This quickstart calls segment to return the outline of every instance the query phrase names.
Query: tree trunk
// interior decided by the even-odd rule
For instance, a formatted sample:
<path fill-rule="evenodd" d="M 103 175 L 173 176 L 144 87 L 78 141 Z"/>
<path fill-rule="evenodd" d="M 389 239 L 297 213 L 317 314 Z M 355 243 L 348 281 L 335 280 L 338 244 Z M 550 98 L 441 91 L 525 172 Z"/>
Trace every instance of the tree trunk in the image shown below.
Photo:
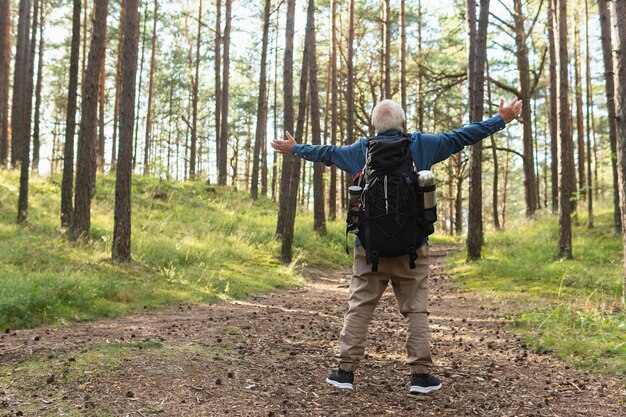
<path fill-rule="evenodd" d="M 401 0 L 400 3 L 400 70 L 400 82 L 401 104 L 402 108 L 406 111 L 407 107 L 406 86 L 406 21 L 405 4 L 405 0 Z"/>
<path fill-rule="evenodd" d="M 82 40 L 82 54 L 81 77 L 81 90 L 84 90 L 85 81 L 86 65 L 87 53 L 88 55 L 87 48 L 87 41 L 88 19 L 88 1 L 90 0 L 85 0 L 83 4 L 84 5 L 83 18 L 83 23 L 82 27 L 83 31 Z M 81 98 L 82 101 L 82 95 Z"/>
<path fill-rule="evenodd" d="M 384 70 L 384 95 L 383 99 L 391 99 L 391 29 L 391 23 L 390 0 L 384 0 Z"/>
<path fill-rule="evenodd" d="M 43 58 L 45 43 L 43 38 L 44 14 L 44 4 L 45 0 L 41 0 L 39 4 L 39 16 L 40 14 L 39 28 L 38 65 L 37 70 L 37 81 L 35 91 L 35 110 L 34 117 L 33 140 L 33 152 L 32 171 L 38 173 L 39 171 L 40 147 L 40 121 L 41 99 L 42 82 L 43 62 Z"/>
<path fill-rule="evenodd" d="M 196 43 L 196 53 L 194 66 L 195 66 L 194 74 L 192 78 L 192 112 L 191 135 L 191 141 L 189 173 L 190 179 L 195 180 L 196 178 L 196 168 L 197 132 L 198 106 L 199 78 L 200 52 L 202 19 L 202 0 L 199 1 L 198 18 L 198 23 Z"/>
<path fill-rule="evenodd" d="M 95 10 L 94 15 L 94 22 L 84 87 L 84 95 L 81 105 L 81 121 L 78 147 L 74 210 L 71 220 L 70 235 L 70 240 L 87 239 L 89 235 L 91 221 L 90 212 L 92 199 L 95 193 L 96 163 L 96 138 L 98 90 L 103 53 L 106 43 L 106 25 L 108 6 L 108 0 L 101 0 L 94 3 Z"/>
<path fill-rule="evenodd" d="M 254 200 L 258 199 L 259 166 L 260 160 L 260 154 L 263 147 L 262 145 L 266 140 L 266 136 L 267 115 L 268 109 L 266 72 L 267 62 L 267 53 L 269 37 L 269 32 L 271 0 L 265 0 L 263 23 L 263 35 L 262 40 L 261 65 L 259 87 L 259 95 L 257 105 L 256 133 L 253 154 L 253 162 L 251 184 L 251 195 Z"/>
<path fill-rule="evenodd" d="M 290 184 L 292 181 L 292 175 L 298 175 L 299 171 L 299 164 L 297 159 L 289 157 L 283 157 L 280 186 L 279 215 L 278 214 L 277 233 L 281 238 L 281 260 L 284 262 L 290 262 L 292 257 L 292 251 L 293 235 L 295 215 L 293 219 L 288 215 L 288 211 L 290 198 L 294 199 L 298 192 L 294 192 L 292 197 L 290 190 Z M 295 0 L 287 0 L 287 16 L 285 30 L 285 42 L 283 72 L 283 99 L 284 121 L 283 127 L 285 131 L 292 132 L 294 127 L 293 100 L 293 62 L 294 42 Z"/>
<path fill-rule="evenodd" d="M 138 10 L 138 0 L 125 0 L 125 14 L 123 30 L 123 36 L 120 40 L 123 46 L 121 58 L 123 71 L 121 75 L 119 136 L 120 140 L 116 176 L 115 196 L 114 233 L 112 247 L 112 258 L 117 261 L 128 262 L 131 258 L 131 190 L 132 168 L 132 154 L 135 95 L 137 64 L 139 15 Z"/>
<path fill-rule="evenodd" d="M 146 36 L 147 32 L 146 28 L 148 17 L 148 9 L 146 6 L 144 13 L 142 29 L 142 39 L 140 56 L 139 75 L 139 81 L 136 103 L 134 134 L 134 139 L 132 156 L 133 160 L 133 170 L 135 169 L 137 161 L 137 153 L 139 129 L 139 122 L 140 98 L 142 95 L 142 88 L 143 72 L 146 40 Z"/>
<path fill-rule="evenodd" d="M 577 142 L 577 150 L 578 188 L 577 199 L 585 199 L 585 152 L 584 133 L 583 110 L 582 85 L 582 70 L 580 58 L 581 52 L 579 24 L 579 14 L 576 10 L 574 22 L 574 52 L 575 92 L 576 118 Z"/>
<path fill-rule="evenodd" d="M 571 207 L 570 200 L 572 196 L 571 177 L 574 171 L 571 162 L 570 155 L 573 151 L 568 93 L 569 89 L 568 82 L 567 20 L 567 0 L 557 0 L 558 7 L 557 12 L 559 47 L 559 88 L 558 92 L 559 102 L 560 156 L 561 167 L 560 172 L 559 217 L 559 237 L 558 258 L 572 259 L 571 228 Z"/>
<path fill-rule="evenodd" d="M 521 0 L 514 0 L 514 11 L 513 15 L 514 19 L 517 63 L 520 80 L 520 98 L 523 102 L 522 109 L 523 133 L 524 175 L 524 184 L 526 207 L 526 217 L 532 217 L 538 207 L 536 199 L 537 194 L 535 169 L 534 164 L 534 150 L 531 105 L 531 85 L 528 55 L 528 48 L 526 42 L 526 38 L 525 19 Z"/>
<path fill-rule="evenodd" d="M 31 4 L 30 0 L 20 0 L 18 12 L 19 13 L 15 60 L 13 90 L 11 113 L 11 164 L 14 168 L 22 159 L 22 152 L 27 134 L 26 130 L 30 125 L 30 118 L 26 115 L 28 94 L 27 87 L 27 80 L 29 56 L 30 56 L 29 49 L 30 14 Z"/>
<path fill-rule="evenodd" d="M 118 35 L 117 62 L 116 63 L 115 94 L 113 116 L 113 131 L 112 144 L 111 163 L 110 167 L 111 171 L 115 171 L 117 163 L 117 134 L 120 103 L 120 94 L 121 88 L 122 70 L 121 66 L 123 53 L 122 49 L 123 41 L 126 11 L 125 0 L 121 0 L 120 19 L 120 23 Z"/>
<path fill-rule="evenodd" d="M 470 44 L 476 49 L 470 49 L 470 65 L 469 72 L 470 94 L 470 122 L 477 122 L 483 119 L 484 86 L 484 74 L 486 59 L 486 43 L 489 12 L 489 0 L 480 0 L 480 13 L 478 25 L 478 30 L 476 30 L 476 6 L 473 0 L 468 0 L 468 16 L 470 39 Z M 468 221 L 467 254 L 467 260 L 480 260 L 483 241 L 482 200 L 482 142 L 471 146 L 470 179 Z"/>
<path fill-rule="evenodd" d="M 586 193 L 588 214 L 587 219 L 587 226 L 589 229 L 593 228 L 593 193 L 591 155 L 591 144 L 592 140 L 591 133 L 591 121 L 593 118 L 593 95 L 591 77 L 590 63 L 591 59 L 589 43 L 589 23 L 588 0 L 585 0 L 585 35 L 586 79 L 586 123 L 587 127 L 586 132 L 587 139 L 586 146 L 586 162 L 587 174 Z"/>
<path fill-rule="evenodd" d="M 423 122 L 424 120 L 424 95 L 422 62 L 423 58 L 422 37 L 422 25 L 423 15 L 422 11 L 421 0 L 418 0 L 418 31 L 417 35 L 418 45 L 418 60 L 417 83 L 417 108 L 418 130 L 422 133 L 424 126 Z"/>
<path fill-rule="evenodd" d="M 36 35 L 38 19 L 38 1 L 35 0 L 33 6 L 33 17 L 32 34 L 30 40 L 25 47 L 26 51 L 24 58 L 25 65 L 24 69 L 28 77 L 25 82 L 25 94 L 23 104 L 24 114 L 22 115 L 23 125 L 22 138 L 19 143 L 22 147 L 20 151 L 21 156 L 20 165 L 20 184 L 18 200 L 18 206 L 17 223 L 27 223 L 29 168 L 30 170 L 30 140 L 32 101 L 34 68 L 34 52 L 36 48 Z M 25 35 L 28 39 L 28 30 Z M 28 5 L 29 10 L 31 5 Z"/>
<path fill-rule="evenodd" d="M 317 77 L 317 67 L 315 23 L 315 4 L 314 0 L 309 0 L 307 16 L 307 32 L 310 32 L 309 37 L 309 75 L 312 136 L 311 144 L 320 146 L 321 142 L 319 104 L 319 95 Z M 323 178 L 324 168 L 324 164 L 316 163 L 314 167 L 314 229 L 317 233 L 326 234 L 326 226 L 324 208 L 324 183 Z"/>
<path fill-rule="evenodd" d="M 11 0 L 0 0 L 0 167 L 5 167 L 7 163 L 9 144 L 9 124 L 8 113 L 10 65 L 11 53 Z"/>
<path fill-rule="evenodd" d="M 220 169 L 221 157 L 220 143 L 221 139 L 220 131 L 221 125 L 221 99 L 222 95 L 221 88 L 221 13 L 221 0 L 216 0 L 216 15 L 215 38 L 215 87 L 215 129 L 216 151 L 216 170 L 219 176 Z"/>
<path fill-rule="evenodd" d="M 146 126 L 144 146 L 143 171 L 144 176 L 150 175 L 149 174 L 151 164 L 150 161 L 150 155 L 152 128 L 152 113 L 153 91 L 155 64 L 155 58 L 157 34 L 156 29 L 158 17 L 158 1 L 154 0 L 153 26 L 151 44 L 151 48 L 150 69 L 149 76 L 148 97 L 146 119 Z M 192 147 L 196 144 L 192 139 Z M 200 6 L 201 8 L 202 1 L 200 1 Z"/>
<path fill-rule="evenodd" d="M 608 6 L 607 0 L 598 0 L 599 13 L 600 19 L 601 39 L 605 72 L 604 76 L 607 105 L 609 136 L 611 154 L 613 185 L 614 225 L 615 234 L 622 234 L 622 216 L 620 212 L 617 160 L 615 156 L 617 153 L 616 115 L 615 92 L 615 83 L 612 50 L 613 52 L 611 28 L 611 18 Z"/>
<path fill-rule="evenodd" d="M 617 121 L 616 125 L 618 138 L 617 142 L 619 169 L 619 180 L 620 202 L 622 217 L 622 225 L 626 224 L 626 219 L 624 219 L 624 213 L 626 213 L 626 80 L 626 27 L 623 22 L 626 22 L 626 4 L 622 1 L 617 1 L 613 3 L 615 20 L 615 29 L 617 47 L 615 53 L 616 71 L 615 76 L 616 90 L 616 111 Z M 626 307 L 626 257 L 624 259 L 624 268 L 625 272 L 623 280 L 622 307 Z M 623 232 L 624 246 L 624 255 L 626 256 L 626 233 Z"/>
<path fill-rule="evenodd" d="M 549 87 L 550 106 L 549 115 L 550 137 L 551 180 L 551 201 L 552 213 L 556 213 L 558 209 L 559 169 L 558 142 L 558 108 L 557 85 L 557 62 L 558 58 L 556 50 L 556 21 L 555 0 L 548 0 L 549 6 L 547 31 L 548 29 L 549 49 L 550 62 L 549 67 Z"/>
<path fill-rule="evenodd" d="M 492 134 L 491 138 L 491 147 L 493 162 L 493 176 L 492 199 L 492 206 L 494 226 L 497 231 L 501 230 L 498 211 L 498 191 L 499 171 L 497 151 L 496 149 L 497 147 L 495 138 Z M 492 103 L 491 83 L 487 83 L 488 103 Z M 489 66 L 487 62 L 486 68 L 487 74 L 487 78 L 489 78 Z M 489 117 L 492 116 L 491 112 L 491 108 L 489 105 Z"/>
<path fill-rule="evenodd" d="M 354 4 L 355 0 L 349 0 L 349 14 L 347 47 L 348 49 L 347 54 L 346 73 L 346 121 L 347 125 L 346 132 L 346 144 L 350 145 L 350 144 L 354 143 L 354 131 L 355 127 L 354 118 L 354 42 Z"/>
<path fill-rule="evenodd" d="M 227 181 L 227 164 L 228 142 L 229 129 L 228 122 L 229 98 L 229 77 L 230 57 L 229 53 L 230 49 L 231 17 L 231 0 L 226 0 L 225 6 L 226 8 L 226 18 L 223 43 L 223 70 L 222 83 L 221 116 L 220 139 L 220 159 L 218 181 L 219 184 L 225 186 Z"/>
<path fill-rule="evenodd" d="M 61 194 L 61 228 L 67 228 L 70 226 L 73 207 L 72 201 L 73 197 L 74 157 L 74 140 L 76 124 L 76 117 L 78 78 L 78 63 L 80 51 L 80 42 L 81 0 L 73 0 L 72 32 L 68 92 L 68 97 L 66 117 L 66 130 L 64 150 L 63 170 Z"/>
<path fill-rule="evenodd" d="M 338 119 L 337 102 L 338 96 L 337 92 L 338 86 L 337 79 L 338 75 L 337 70 L 337 41 L 336 30 L 337 0 L 331 0 L 331 36 L 330 40 L 331 46 L 330 62 L 331 92 L 331 108 L 330 145 L 337 146 L 337 129 Z M 336 212 L 337 200 L 337 168 L 334 164 L 330 166 L 329 202 L 329 219 L 334 221 L 337 216 Z M 313 129 L 316 129 L 315 119 L 319 117 L 319 110 L 316 116 L 312 114 Z M 320 167 L 322 174 L 324 170 L 323 167 Z M 313 140 L 315 140 L 315 134 L 313 134 Z M 323 179 L 321 190 L 323 191 Z M 313 99 L 310 104 L 313 106 Z M 324 224 L 325 222 L 322 218 Z"/>

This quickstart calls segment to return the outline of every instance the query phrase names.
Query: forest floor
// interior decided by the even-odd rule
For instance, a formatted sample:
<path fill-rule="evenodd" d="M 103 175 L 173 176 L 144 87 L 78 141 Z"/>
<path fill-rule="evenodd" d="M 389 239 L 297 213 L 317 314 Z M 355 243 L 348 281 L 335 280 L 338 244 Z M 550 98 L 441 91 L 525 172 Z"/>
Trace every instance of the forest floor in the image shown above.
<path fill-rule="evenodd" d="M 237 301 L 208 305 L 179 306 L 120 318 L 73 324 L 65 327 L 7 331 L 0 334 L 0 416 L 57 416 L 61 415 L 114 416 L 249 416 L 297 415 L 302 416 L 352 415 L 357 416 L 407 415 L 492 416 L 626 416 L 626 383 L 617 377 L 573 368 L 554 355 L 534 353 L 507 327 L 498 303 L 459 289 L 444 270 L 444 257 L 449 247 L 438 245 L 431 248 L 431 326 L 435 373 L 442 377 L 443 389 L 428 396 L 408 395 L 409 374 L 404 362 L 405 325 L 390 289 L 385 293 L 371 323 L 366 357 L 355 374 L 355 392 L 340 391 L 325 384 L 325 378 L 335 364 L 338 337 L 347 305 L 349 270 L 330 272 L 307 270 L 310 280 L 305 286 Z"/>

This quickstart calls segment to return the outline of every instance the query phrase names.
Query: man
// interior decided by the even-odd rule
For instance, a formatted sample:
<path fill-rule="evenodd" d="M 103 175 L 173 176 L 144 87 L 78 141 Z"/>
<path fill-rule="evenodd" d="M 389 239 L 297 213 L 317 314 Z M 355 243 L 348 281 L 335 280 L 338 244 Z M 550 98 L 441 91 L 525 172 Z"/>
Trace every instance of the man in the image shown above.
<path fill-rule="evenodd" d="M 353 389 L 354 371 L 357 362 L 363 358 L 368 325 L 375 308 L 390 280 L 402 315 L 407 319 L 408 333 L 406 342 L 407 362 L 411 370 L 411 394 L 427 394 L 441 388 L 441 381 L 429 371 L 433 364 L 430 351 L 430 334 L 428 320 L 428 284 L 430 257 L 428 244 L 424 244 L 417 249 L 418 256 L 414 270 L 409 267 L 405 256 L 381 258 L 376 273 L 366 261 L 366 252 L 357 239 L 354 255 L 352 280 L 349 289 L 349 307 L 339 339 L 339 368 L 331 372 L 326 382 L 340 389 Z M 423 134 L 417 131 L 411 135 L 411 152 L 414 164 L 421 170 L 428 170 L 435 164 L 502 129 L 520 114 L 523 102 L 516 99 L 506 107 L 501 99 L 498 116 L 472 124 L 455 131 L 436 135 Z M 272 140 L 272 148 L 284 155 L 291 155 L 311 161 L 332 164 L 354 176 L 361 171 L 366 164 L 367 137 L 347 146 L 313 145 L 297 144 L 290 132 L 286 132 L 287 140 Z M 406 131 L 406 121 L 404 111 L 398 104 L 390 100 L 384 100 L 377 104 L 372 112 L 371 121 L 378 137 L 397 137 Z"/>

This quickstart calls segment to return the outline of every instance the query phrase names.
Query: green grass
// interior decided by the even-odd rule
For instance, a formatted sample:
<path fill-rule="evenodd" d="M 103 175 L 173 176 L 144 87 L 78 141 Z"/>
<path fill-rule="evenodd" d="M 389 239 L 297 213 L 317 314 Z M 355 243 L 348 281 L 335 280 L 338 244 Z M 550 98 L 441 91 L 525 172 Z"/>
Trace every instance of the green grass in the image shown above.
<path fill-rule="evenodd" d="M 499 299 L 516 328 L 525 334 L 529 342 L 540 352 L 552 351 L 566 358 L 574 364 L 612 372 L 622 375 L 626 374 L 626 314 L 619 308 L 623 284 L 622 239 L 613 233 L 611 211 L 604 210 L 594 216 L 595 228 L 586 229 L 586 219 L 580 218 L 581 225 L 573 227 L 573 260 L 557 259 L 558 218 L 545 216 L 531 222 L 525 222 L 505 232 L 493 232 L 486 235 L 482 261 L 466 263 L 464 250 L 458 252 L 448 260 L 451 271 L 465 287 Z"/>
<path fill-rule="evenodd" d="M 322 268 L 335 268 L 350 265 L 350 259 L 344 252 L 344 226 L 342 221 L 329 222 L 327 236 L 313 234 L 313 216 L 302 214 L 297 217 L 294 244 L 294 263 L 284 266 L 278 259 L 281 242 L 274 240 L 277 206 L 271 200 L 262 198 L 254 203 L 247 194 L 219 188 L 209 190 L 204 183 L 167 182 L 136 176 L 133 185 L 132 214 L 132 246 L 133 262 L 127 265 L 110 262 L 114 199 L 114 177 L 99 176 L 92 208 L 91 242 L 75 245 L 67 241 L 59 227 L 60 178 L 31 178 L 28 226 L 15 225 L 19 176 L 17 172 L 0 171 L 0 328 L 17 328 L 107 317 L 178 303 L 201 303 L 243 298 L 249 295 L 301 284 L 305 281 L 294 266 L 306 264 Z"/>

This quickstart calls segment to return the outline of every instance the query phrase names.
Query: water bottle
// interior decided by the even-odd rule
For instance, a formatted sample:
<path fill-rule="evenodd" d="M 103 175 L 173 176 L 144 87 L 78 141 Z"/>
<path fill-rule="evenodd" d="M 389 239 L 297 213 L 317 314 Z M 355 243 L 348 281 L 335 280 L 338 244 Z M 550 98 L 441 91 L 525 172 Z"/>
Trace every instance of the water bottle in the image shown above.
<path fill-rule="evenodd" d="M 348 226 L 348 232 L 356 234 L 358 233 L 358 226 L 359 214 L 361 207 L 361 201 L 362 187 L 358 186 L 350 186 L 348 190 L 349 194 L 349 203 L 347 220 Z"/>
<path fill-rule="evenodd" d="M 433 223 L 437 220 L 436 197 L 436 183 L 434 174 L 430 171 L 424 170 L 418 172 L 418 197 L 419 199 L 418 204 L 423 211 L 422 218 L 425 222 Z"/>

